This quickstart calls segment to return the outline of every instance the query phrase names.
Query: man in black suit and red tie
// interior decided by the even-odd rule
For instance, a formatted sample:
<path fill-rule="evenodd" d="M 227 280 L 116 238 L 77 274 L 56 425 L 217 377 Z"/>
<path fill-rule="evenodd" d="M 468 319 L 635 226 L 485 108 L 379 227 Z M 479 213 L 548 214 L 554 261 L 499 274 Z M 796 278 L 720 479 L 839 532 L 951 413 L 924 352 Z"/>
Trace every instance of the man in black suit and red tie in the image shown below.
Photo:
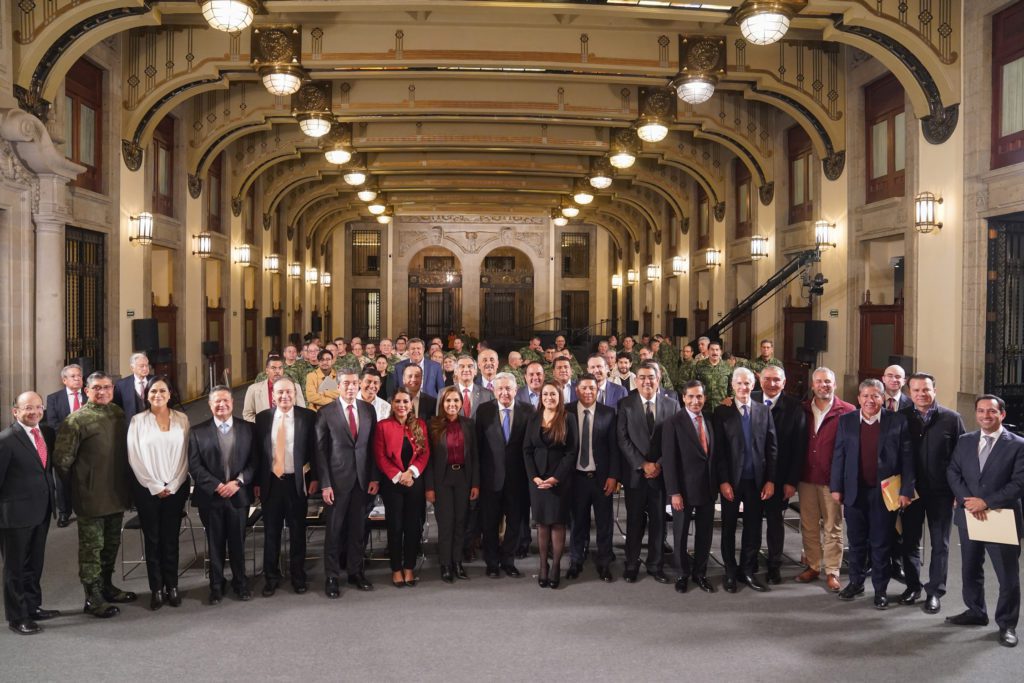
<path fill-rule="evenodd" d="M 54 508 L 53 466 L 50 457 L 54 447 L 55 433 L 49 426 L 39 424 L 44 414 L 42 398 L 34 392 L 25 392 L 17 397 L 13 411 L 15 422 L 0 433 L 0 553 L 4 562 L 3 581 L 5 616 L 11 630 L 21 635 L 31 635 L 41 632 L 41 627 L 35 622 L 59 616 L 59 611 L 41 609 L 41 591 L 40 584 L 49 522 Z"/>
<path fill-rule="evenodd" d="M 1020 604 L 1019 545 L 978 541 L 971 540 L 967 525 L 967 513 L 984 522 L 993 509 L 1013 513 L 1018 539 L 1024 536 L 1021 499 L 1024 494 L 1024 439 L 1007 431 L 1003 424 L 1006 416 L 1004 399 L 993 395 L 982 395 L 975 400 L 975 417 L 981 429 L 964 435 L 958 440 L 948 471 L 948 480 L 956 501 L 954 521 L 959 531 L 962 561 L 963 600 L 968 610 L 955 616 L 947 617 L 946 622 L 953 625 L 987 625 L 989 620 L 985 603 L 983 565 L 986 551 L 998 576 L 999 590 L 995 619 L 1000 631 L 999 643 L 1007 647 L 1016 647 L 1018 640 L 1015 630 L 1019 619 Z"/>
<path fill-rule="evenodd" d="M 126 424 L 130 424 L 132 417 L 137 413 L 145 410 L 145 400 L 146 388 L 151 377 L 149 360 L 145 353 L 137 352 L 130 356 L 130 367 L 132 374 L 115 381 L 113 402 L 123 410 Z"/>
<path fill-rule="evenodd" d="M 61 372 L 62 389 L 47 396 L 44 423 L 56 433 L 64 419 L 81 408 L 88 401 L 83 388 L 83 372 L 81 366 L 73 363 L 64 367 Z M 57 508 L 58 518 L 57 525 L 62 528 L 69 525 L 72 510 L 71 497 L 71 479 L 57 476 Z"/>

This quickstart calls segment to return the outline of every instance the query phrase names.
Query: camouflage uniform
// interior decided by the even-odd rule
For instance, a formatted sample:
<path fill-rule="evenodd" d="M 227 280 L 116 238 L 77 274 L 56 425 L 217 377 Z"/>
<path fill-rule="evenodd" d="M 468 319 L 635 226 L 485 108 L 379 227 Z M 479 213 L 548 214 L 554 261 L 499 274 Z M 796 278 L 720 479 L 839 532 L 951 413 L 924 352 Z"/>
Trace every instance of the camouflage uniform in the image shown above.
<path fill-rule="evenodd" d="M 304 359 L 299 358 L 295 363 L 290 366 L 285 365 L 283 374 L 291 379 L 300 387 L 305 387 L 306 378 L 309 372 L 317 368 Z"/>
<path fill-rule="evenodd" d="M 525 365 L 533 361 L 544 362 L 543 353 L 540 353 L 527 347 L 523 347 L 518 351 L 522 357 Z"/>
<path fill-rule="evenodd" d="M 696 377 L 705 385 L 706 405 L 713 407 L 719 405 L 723 399 L 731 394 L 731 385 L 730 381 L 732 370 L 725 361 L 720 361 L 716 366 L 707 361 L 703 361 L 697 364 Z"/>
<path fill-rule="evenodd" d="M 783 364 L 780 360 L 773 356 L 766 361 L 760 356 L 749 362 L 748 367 L 757 374 L 760 375 L 764 368 L 768 366 L 774 366 L 784 368 Z"/>
<path fill-rule="evenodd" d="M 335 359 L 332 367 L 335 372 L 340 373 L 344 370 L 353 371 L 357 373 L 361 371 L 362 365 L 359 358 L 357 358 L 354 354 L 346 353 L 347 354 L 337 356 Z"/>
<path fill-rule="evenodd" d="M 507 364 L 501 366 L 499 372 L 506 372 L 512 374 L 516 380 L 517 388 L 521 388 L 525 386 L 525 380 L 523 374 L 523 366 L 517 369 L 513 369 Z"/>
<path fill-rule="evenodd" d="M 678 377 L 680 381 L 680 386 L 682 386 L 696 378 L 696 361 L 692 359 L 686 360 L 680 360 L 678 368 Z"/>

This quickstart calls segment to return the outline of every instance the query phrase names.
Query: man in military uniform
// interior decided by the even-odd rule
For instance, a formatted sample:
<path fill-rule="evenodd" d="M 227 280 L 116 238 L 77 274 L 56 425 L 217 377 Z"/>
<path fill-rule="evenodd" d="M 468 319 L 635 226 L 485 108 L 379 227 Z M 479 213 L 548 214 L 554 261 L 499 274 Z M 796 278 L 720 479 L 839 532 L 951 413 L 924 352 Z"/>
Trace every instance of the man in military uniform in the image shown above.
<path fill-rule="evenodd" d="M 697 352 L 694 358 L 698 363 L 707 360 L 710 343 L 709 337 L 702 336 L 697 339 Z"/>
<path fill-rule="evenodd" d="M 769 339 L 762 339 L 760 342 L 760 355 L 756 358 L 749 362 L 749 368 L 759 375 L 765 367 L 769 366 L 784 367 L 782 362 L 774 356 L 774 342 Z"/>
<path fill-rule="evenodd" d="M 511 351 L 508 355 L 506 364 L 501 367 L 500 372 L 507 372 L 515 377 L 518 389 L 526 385 L 523 373 L 524 369 L 524 363 L 522 355 L 519 351 Z"/>
<path fill-rule="evenodd" d="M 727 399 L 731 392 L 731 385 L 730 381 L 732 370 L 728 364 L 722 360 L 722 349 L 720 341 L 709 342 L 708 349 L 708 357 L 706 362 L 698 364 L 696 372 L 698 378 L 706 387 L 707 402 L 708 406 L 717 406 Z"/>
<path fill-rule="evenodd" d="M 284 350 L 284 374 L 295 382 L 300 389 L 305 386 L 306 377 L 316 366 L 311 364 L 304 358 L 299 357 L 298 349 L 293 345 L 287 345 Z M 293 362 L 289 363 L 290 355 Z"/>
<path fill-rule="evenodd" d="M 694 345 L 689 343 L 682 347 L 678 367 L 678 373 L 679 385 L 682 386 L 696 378 L 696 361 L 694 357 Z"/>
<path fill-rule="evenodd" d="M 649 347 L 639 347 L 639 364 L 649 360 L 659 364 L 658 366 L 661 371 L 659 379 L 660 388 L 667 391 L 674 391 L 674 385 L 668 374 L 660 364 Z"/>
<path fill-rule="evenodd" d="M 525 364 L 535 361 L 543 361 L 544 357 L 544 351 L 540 337 L 535 336 L 530 339 L 529 345 L 518 350 Z"/>
<path fill-rule="evenodd" d="M 395 367 L 402 359 L 399 355 L 395 353 L 393 342 L 390 338 L 384 337 L 386 338 L 381 339 L 378 346 L 378 355 L 383 355 L 387 358 L 388 366 L 387 372 L 389 374 L 393 372 Z"/>
<path fill-rule="evenodd" d="M 102 619 L 118 615 L 120 609 L 108 603 L 124 603 L 136 600 L 136 594 L 118 589 L 111 583 L 118 552 L 123 514 L 131 505 L 130 471 L 127 454 L 127 428 L 123 411 L 113 403 L 113 380 L 103 372 L 95 372 L 87 378 L 88 403 L 62 422 L 55 444 L 54 461 L 60 473 L 71 478 L 73 507 L 78 519 L 79 551 L 79 574 L 86 593 L 85 612 Z"/>

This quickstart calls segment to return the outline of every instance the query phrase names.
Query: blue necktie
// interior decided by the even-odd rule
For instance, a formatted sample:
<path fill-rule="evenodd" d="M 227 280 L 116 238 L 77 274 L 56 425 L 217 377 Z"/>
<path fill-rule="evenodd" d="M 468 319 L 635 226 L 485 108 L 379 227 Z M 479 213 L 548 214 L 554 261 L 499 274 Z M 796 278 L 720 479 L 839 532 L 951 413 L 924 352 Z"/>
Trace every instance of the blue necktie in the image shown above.
<path fill-rule="evenodd" d="M 505 408 L 501 410 L 503 414 L 502 421 L 502 427 L 504 438 L 506 445 L 510 439 L 510 409 Z"/>
<path fill-rule="evenodd" d="M 537 394 L 531 393 L 530 396 L 530 400 L 533 407 L 536 408 L 538 404 L 539 399 L 539 395 Z"/>
<path fill-rule="evenodd" d="M 227 435 L 230 429 L 230 425 L 227 423 L 222 423 L 219 427 L 220 430 L 222 434 Z"/>

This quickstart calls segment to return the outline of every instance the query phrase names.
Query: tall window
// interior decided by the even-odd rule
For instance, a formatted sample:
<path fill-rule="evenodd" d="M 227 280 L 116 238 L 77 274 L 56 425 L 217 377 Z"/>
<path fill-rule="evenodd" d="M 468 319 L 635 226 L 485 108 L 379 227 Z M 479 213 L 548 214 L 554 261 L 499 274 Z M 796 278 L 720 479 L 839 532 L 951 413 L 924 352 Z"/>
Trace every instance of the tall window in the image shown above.
<path fill-rule="evenodd" d="M 738 157 L 734 162 L 734 175 L 736 210 L 736 238 L 750 237 L 752 234 L 751 202 L 751 173 L 745 164 Z"/>
<path fill-rule="evenodd" d="M 589 235 L 585 233 L 563 233 L 561 237 L 562 277 L 571 278 L 589 278 Z"/>
<path fill-rule="evenodd" d="M 697 224 L 697 249 L 704 249 L 711 246 L 711 231 L 710 200 L 703 187 L 698 185 L 697 194 L 698 209 Z"/>
<path fill-rule="evenodd" d="M 219 154 L 212 163 L 209 168 L 207 180 L 208 214 L 208 230 L 212 232 L 221 232 L 222 228 L 221 218 L 222 190 L 222 166 L 221 157 Z"/>
<path fill-rule="evenodd" d="M 173 200 L 174 188 L 173 184 L 174 168 L 174 119 L 167 115 L 158 125 L 154 133 L 152 158 L 153 164 L 153 199 L 152 204 L 156 213 L 173 217 L 174 213 Z"/>
<path fill-rule="evenodd" d="M 352 294 L 352 335 L 361 337 L 363 341 L 380 339 L 380 309 L 381 301 L 379 289 L 353 289 Z"/>
<path fill-rule="evenodd" d="M 69 70 L 65 83 L 65 151 L 67 158 L 86 167 L 86 171 L 70 183 L 75 186 L 102 193 L 102 115 L 103 71 L 84 59 L 79 59 Z"/>
<path fill-rule="evenodd" d="M 812 220 L 814 194 L 812 174 L 813 168 L 812 147 L 810 139 L 802 127 L 798 125 L 790 128 L 787 132 L 787 148 L 789 167 L 790 200 L 789 217 L 789 224 Z"/>
<path fill-rule="evenodd" d="M 906 121 L 903 87 L 891 73 L 865 87 L 865 104 L 867 151 L 867 203 L 904 195 L 905 177 Z"/>
<path fill-rule="evenodd" d="M 352 267 L 354 275 L 364 275 L 375 276 L 380 274 L 380 264 L 381 234 L 379 230 L 353 230 L 351 234 L 352 246 Z"/>
<path fill-rule="evenodd" d="M 992 136 L 991 165 L 993 169 L 1024 161 L 1024 42 L 1020 39 L 1024 30 L 1024 2 L 1020 2 L 993 16 L 992 37 L 993 79 Z"/>
<path fill-rule="evenodd" d="M 84 358 L 92 369 L 104 368 L 104 340 L 106 335 L 105 316 L 105 239 L 103 234 L 67 226 L 66 230 L 65 279 L 66 308 L 65 361 L 81 363 Z"/>

